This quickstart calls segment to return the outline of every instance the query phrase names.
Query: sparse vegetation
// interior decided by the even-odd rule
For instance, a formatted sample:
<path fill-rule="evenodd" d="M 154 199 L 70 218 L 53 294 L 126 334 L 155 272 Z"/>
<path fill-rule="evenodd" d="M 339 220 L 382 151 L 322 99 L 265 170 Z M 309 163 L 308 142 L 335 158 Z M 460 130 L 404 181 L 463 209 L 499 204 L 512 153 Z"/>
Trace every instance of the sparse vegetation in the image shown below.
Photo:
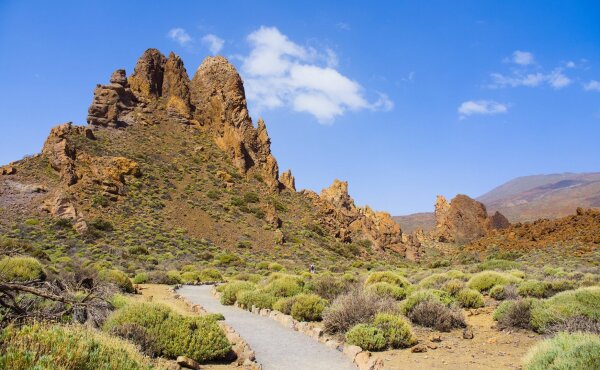
<path fill-rule="evenodd" d="M 524 360 L 524 369 L 529 370 L 537 370 L 556 369 L 583 370 L 600 369 L 600 339 L 597 335 L 580 333 L 569 334 L 565 333 L 559 333 L 554 338 L 548 339 L 538 344 L 528 352 Z"/>

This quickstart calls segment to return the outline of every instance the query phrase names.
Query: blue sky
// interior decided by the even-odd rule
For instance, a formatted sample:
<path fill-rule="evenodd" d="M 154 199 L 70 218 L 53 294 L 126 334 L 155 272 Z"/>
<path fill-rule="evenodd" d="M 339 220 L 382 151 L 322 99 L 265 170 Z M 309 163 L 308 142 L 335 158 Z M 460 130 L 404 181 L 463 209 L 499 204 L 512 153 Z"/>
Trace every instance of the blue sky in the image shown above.
<path fill-rule="evenodd" d="M 264 117 L 281 170 L 292 168 L 298 187 L 319 191 L 337 178 L 348 180 L 350 192 L 357 203 L 399 214 L 433 210 L 436 193 L 450 197 L 461 192 L 475 197 L 514 177 L 531 174 L 600 171 L 600 3 L 592 1 L 505 1 L 319 2 L 319 6 L 285 2 L 183 2 L 175 6 L 169 2 L 72 1 L 56 2 L 1 0 L 0 11 L 0 163 L 7 163 L 39 151 L 51 126 L 68 121 L 83 125 L 95 83 L 106 83 L 112 70 L 124 67 L 129 74 L 144 49 L 154 46 L 166 54 L 172 50 L 181 56 L 191 77 L 204 56 L 221 53 L 239 68 L 246 85 L 253 120 Z"/>

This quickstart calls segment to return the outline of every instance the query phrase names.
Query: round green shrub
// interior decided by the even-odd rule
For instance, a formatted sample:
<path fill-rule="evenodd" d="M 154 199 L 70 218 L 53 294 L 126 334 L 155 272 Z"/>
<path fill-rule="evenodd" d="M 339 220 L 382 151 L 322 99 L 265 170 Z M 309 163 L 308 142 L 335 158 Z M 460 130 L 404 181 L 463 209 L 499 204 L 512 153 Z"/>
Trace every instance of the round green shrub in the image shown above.
<path fill-rule="evenodd" d="M 255 290 L 241 290 L 237 292 L 236 298 L 237 302 L 244 308 L 250 310 L 254 306 L 260 309 L 265 308 L 271 309 L 277 298 L 269 293 Z"/>
<path fill-rule="evenodd" d="M 149 277 L 148 273 L 143 272 L 141 273 L 136 274 L 133 280 L 133 283 L 136 284 L 143 284 L 149 281 Z"/>
<path fill-rule="evenodd" d="M 220 300 L 221 303 L 225 305 L 232 305 L 235 303 L 238 292 L 245 290 L 255 290 L 255 284 L 245 281 L 232 281 L 224 286 Z"/>
<path fill-rule="evenodd" d="M 277 297 L 290 297 L 301 293 L 302 289 L 297 279 L 290 277 L 285 276 L 275 279 L 266 285 L 263 290 Z"/>
<path fill-rule="evenodd" d="M 465 283 L 461 280 L 457 279 L 452 279 L 447 281 L 442 285 L 441 290 L 448 292 L 450 295 L 454 296 L 465 287 Z"/>
<path fill-rule="evenodd" d="M 180 274 L 181 282 L 184 284 L 188 284 L 195 283 L 199 281 L 199 273 L 196 271 L 186 271 Z"/>
<path fill-rule="evenodd" d="M 105 281 L 114 284 L 122 291 L 127 293 L 131 293 L 136 292 L 131 281 L 127 275 L 123 272 L 115 269 L 110 270 L 102 270 L 99 274 L 100 278 Z"/>
<path fill-rule="evenodd" d="M 531 326 L 538 332 L 546 332 L 550 325 L 578 316 L 582 316 L 595 321 L 600 321 L 600 287 L 588 287 L 575 290 L 562 292 L 542 301 L 531 310 Z"/>
<path fill-rule="evenodd" d="M 418 285 L 422 288 L 431 289 L 439 289 L 444 283 L 450 279 L 450 278 L 447 274 L 443 273 L 436 273 L 424 278 L 420 281 Z"/>
<path fill-rule="evenodd" d="M 498 284 L 492 287 L 489 291 L 489 296 L 497 300 L 504 300 L 505 298 L 504 292 L 505 286 L 506 285 Z"/>
<path fill-rule="evenodd" d="M 268 265 L 268 269 L 272 271 L 282 271 L 284 268 L 281 264 L 273 262 Z"/>
<path fill-rule="evenodd" d="M 517 269 L 522 265 L 518 262 L 508 260 L 496 259 L 490 259 L 486 261 L 479 264 L 478 268 L 480 271 L 489 270 L 500 270 L 505 271 L 513 269 Z"/>
<path fill-rule="evenodd" d="M 181 284 L 183 282 L 180 272 L 175 270 L 171 270 L 167 272 L 167 276 L 168 284 L 171 285 Z"/>
<path fill-rule="evenodd" d="M 551 287 L 549 283 L 537 280 L 526 280 L 521 283 L 518 288 L 518 293 L 520 296 L 527 297 L 543 298 L 549 296 L 550 289 Z"/>
<path fill-rule="evenodd" d="M 403 348 L 413 346 L 417 341 L 413 333 L 410 323 L 403 317 L 398 315 L 383 313 L 376 314 L 374 321 L 374 325 L 383 331 L 387 346 L 394 348 Z"/>
<path fill-rule="evenodd" d="M 521 280 L 509 274 L 492 271 L 483 271 L 472 276 L 467 285 L 469 288 L 474 289 L 480 292 L 488 291 L 490 289 L 495 285 L 506 285 L 510 283 L 517 283 Z"/>
<path fill-rule="evenodd" d="M 209 269 L 204 269 L 199 272 L 199 280 L 202 282 L 221 282 L 225 280 L 219 270 L 212 268 L 207 268 Z"/>
<path fill-rule="evenodd" d="M 600 339 L 597 335 L 581 333 L 568 334 L 566 333 L 559 333 L 555 337 L 539 343 L 532 348 L 524 358 L 524 370 L 545 370 L 549 369 L 582 370 L 600 369 Z"/>
<path fill-rule="evenodd" d="M 372 284 L 381 282 L 385 282 L 393 285 L 405 288 L 409 286 L 410 282 L 405 278 L 397 274 L 390 271 L 380 271 L 378 272 L 374 272 L 369 275 L 365 282 L 365 286 Z"/>
<path fill-rule="evenodd" d="M 328 302 L 319 296 L 314 294 L 302 294 L 295 297 L 296 298 L 291 308 L 291 314 L 293 318 L 299 321 L 320 321 L 322 318 L 322 314 L 327 306 Z"/>
<path fill-rule="evenodd" d="M 361 347 L 363 350 L 376 351 L 384 350 L 387 346 L 387 342 L 383 330 L 373 325 L 365 324 L 357 324 L 346 333 L 346 339 L 347 343 Z"/>
<path fill-rule="evenodd" d="M 458 292 L 456 296 L 457 301 L 461 307 L 466 308 L 479 308 L 484 306 L 484 299 L 482 294 L 477 291 L 472 289 L 467 288 Z"/>
<path fill-rule="evenodd" d="M 73 325 L 67 326 L 35 323 L 18 328 L 14 326 L 7 327 L 2 334 L 2 350 L 0 354 L 0 369 L 131 369 L 150 369 L 150 361 L 139 352 L 135 345 L 129 342 L 83 326 Z"/>
<path fill-rule="evenodd" d="M 451 304 L 454 300 L 447 292 L 439 290 L 429 289 L 424 290 L 419 290 L 412 293 L 402 302 L 400 306 L 401 312 L 405 315 L 411 312 L 414 307 L 420 303 L 431 300 L 439 302 L 447 306 Z"/>
<path fill-rule="evenodd" d="M 290 315 L 291 313 L 292 307 L 296 300 L 298 296 L 294 296 L 290 297 L 287 297 L 278 299 L 273 305 L 273 309 L 281 312 L 285 314 Z"/>
<path fill-rule="evenodd" d="M 127 305 L 111 314 L 103 326 L 104 330 L 111 332 L 121 326 L 134 324 L 143 327 L 149 336 L 154 340 L 158 350 L 158 355 L 169 358 L 175 358 L 179 356 L 185 356 L 200 362 L 216 359 L 223 359 L 231 349 L 231 345 L 215 319 L 209 316 L 184 316 L 175 312 L 165 305 L 153 303 L 133 303 Z"/>
<path fill-rule="evenodd" d="M 40 262 L 34 258 L 30 257 L 20 257 L 22 256 L 11 257 L 5 256 L 0 262 L 0 281 L 9 282 L 24 282 L 36 280 L 43 280 L 46 278 L 46 274 Z"/>
<path fill-rule="evenodd" d="M 386 282 L 379 282 L 367 286 L 366 290 L 375 294 L 382 297 L 387 297 L 392 298 L 396 300 L 403 300 L 406 296 L 406 289 L 400 287 Z"/>

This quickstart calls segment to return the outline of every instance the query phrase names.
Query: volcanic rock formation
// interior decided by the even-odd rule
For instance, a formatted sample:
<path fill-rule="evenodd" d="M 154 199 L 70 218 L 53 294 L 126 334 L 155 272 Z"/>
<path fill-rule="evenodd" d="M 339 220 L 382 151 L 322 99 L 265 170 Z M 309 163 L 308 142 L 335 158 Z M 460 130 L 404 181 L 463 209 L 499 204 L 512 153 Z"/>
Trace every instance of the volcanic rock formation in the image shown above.
<path fill-rule="evenodd" d="M 436 229 L 432 232 L 435 239 L 442 242 L 462 243 L 466 243 L 486 235 L 492 230 L 506 228 L 510 224 L 506 218 L 498 212 L 489 218 L 484 204 L 465 195 L 459 194 L 448 203 L 445 197 L 438 195 L 435 207 Z"/>

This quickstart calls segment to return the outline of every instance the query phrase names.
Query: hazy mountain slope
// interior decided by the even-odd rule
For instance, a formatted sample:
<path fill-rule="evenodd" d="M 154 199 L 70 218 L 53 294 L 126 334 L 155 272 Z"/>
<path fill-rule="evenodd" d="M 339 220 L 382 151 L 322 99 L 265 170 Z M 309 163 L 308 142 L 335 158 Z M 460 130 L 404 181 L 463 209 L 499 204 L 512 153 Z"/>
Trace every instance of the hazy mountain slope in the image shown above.
<path fill-rule="evenodd" d="M 564 174 L 538 175 L 533 176 L 519 177 L 504 184 L 477 198 L 477 199 L 485 204 L 489 212 L 501 211 L 511 222 L 533 220 L 541 218 L 554 218 L 563 217 L 573 213 L 577 207 L 600 207 L 600 173 L 584 173 L 578 174 L 566 173 Z"/>
<path fill-rule="evenodd" d="M 435 216 L 433 212 L 423 212 L 402 216 L 393 216 L 394 221 L 400 224 L 403 232 L 410 233 L 417 229 L 421 228 L 425 231 L 431 231 L 435 226 Z"/>

